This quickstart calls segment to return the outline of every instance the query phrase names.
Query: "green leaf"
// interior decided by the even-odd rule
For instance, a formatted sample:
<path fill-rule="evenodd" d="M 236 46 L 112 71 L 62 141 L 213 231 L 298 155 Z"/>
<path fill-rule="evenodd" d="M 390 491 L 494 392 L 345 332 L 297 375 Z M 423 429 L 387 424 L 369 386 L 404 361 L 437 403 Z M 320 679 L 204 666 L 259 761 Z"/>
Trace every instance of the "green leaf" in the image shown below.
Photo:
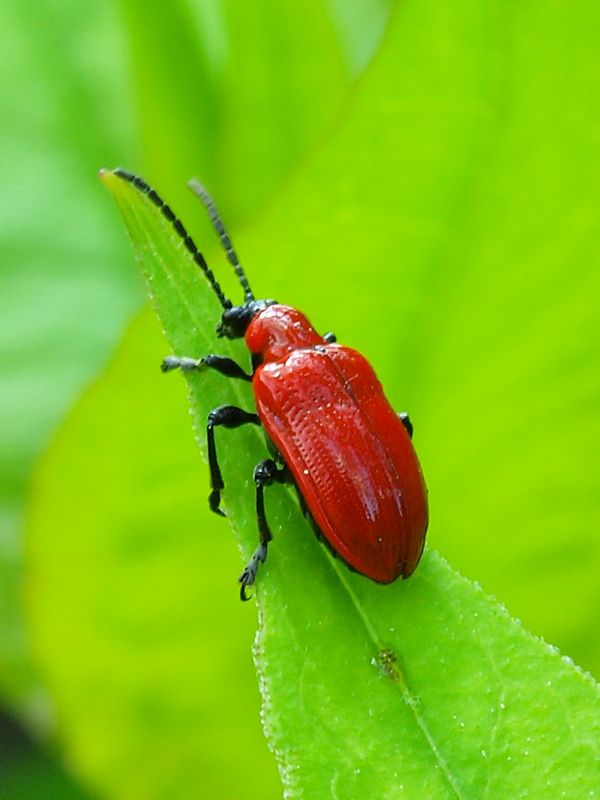
<path fill-rule="evenodd" d="M 114 173 L 103 172 L 101 178 L 114 195 L 136 246 L 136 252 L 173 352 L 179 355 L 213 352 L 217 346 L 220 354 L 227 355 L 250 369 L 250 358 L 242 343 L 223 340 L 216 343 L 215 327 L 222 309 L 216 296 L 197 266 L 190 270 L 190 257 L 171 224 L 147 197 L 141 203 L 138 190 Z M 195 428 L 199 432 L 205 430 L 208 413 L 214 407 L 216 395 L 220 398 L 219 404 L 231 404 L 243 407 L 252 407 L 253 400 L 250 386 L 242 382 L 226 381 L 214 371 L 189 374 L 188 379 L 191 394 Z M 264 447 L 263 435 L 254 427 L 239 429 L 236 439 L 243 454 L 249 454 L 242 459 L 233 452 L 222 460 L 228 472 L 228 481 L 233 485 L 246 485 L 252 469 Z M 242 493 L 228 493 L 227 504 L 233 521 L 241 519 L 251 520 L 253 516 L 254 499 Z M 248 557 L 255 546 L 248 544 L 245 551 Z M 199 439 L 201 449 L 205 450 L 203 434 Z"/>
<path fill-rule="evenodd" d="M 312 538 L 292 496 L 282 489 L 269 510 L 276 520 L 275 539 L 256 590 L 262 625 L 255 649 L 265 708 L 265 725 L 289 796 L 334 797 L 421 795 L 425 785 L 431 798 L 467 797 L 472 786 L 490 798 L 523 795 L 554 797 L 576 785 L 582 796 L 597 789 L 600 722 L 600 693 L 596 684 L 551 648 L 534 638 L 472 583 L 456 575 L 438 555 L 428 552 L 413 580 L 384 588 L 346 570 Z M 121 208 L 174 351 L 197 354 L 211 345 L 213 316 L 205 313 L 205 303 L 216 306 L 171 225 L 148 199 L 112 173 L 103 176 Z M 228 510 L 239 532 L 245 557 L 253 550 L 252 493 L 247 491 L 248 453 L 256 460 L 257 445 L 252 430 L 238 451 L 224 459 L 227 485 L 242 487 L 227 493 Z M 199 428 L 214 397 L 201 374 L 190 381 L 192 404 Z"/>

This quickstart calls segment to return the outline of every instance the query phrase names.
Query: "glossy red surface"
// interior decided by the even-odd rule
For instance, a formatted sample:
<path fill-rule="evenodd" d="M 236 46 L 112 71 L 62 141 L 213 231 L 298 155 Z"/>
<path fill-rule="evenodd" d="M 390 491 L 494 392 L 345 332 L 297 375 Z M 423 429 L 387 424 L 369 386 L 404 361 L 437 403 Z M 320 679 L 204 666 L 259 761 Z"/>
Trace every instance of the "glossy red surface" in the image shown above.
<path fill-rule="evenodd" d="M 250 350 L 263 356 L 263 364 L 254 372 L 253 385 L 258 413 L 267 433 L 284 458 L 311 513 L 324 536 L 336 552 L 356 571 L 378 582 L 390 583 L 401 575 L 406 579 L 414 570 L 422 553 L 428 521 L 427 494 L 419 464 L 409 435 L 389 403 L 371 366 L 358 352 L 338 344 L 329 344 L 315 332 L 304 315 L 289 306 L 273 305 L 263 310 L 252 320 L 246 333 L 246 342 Z"/>

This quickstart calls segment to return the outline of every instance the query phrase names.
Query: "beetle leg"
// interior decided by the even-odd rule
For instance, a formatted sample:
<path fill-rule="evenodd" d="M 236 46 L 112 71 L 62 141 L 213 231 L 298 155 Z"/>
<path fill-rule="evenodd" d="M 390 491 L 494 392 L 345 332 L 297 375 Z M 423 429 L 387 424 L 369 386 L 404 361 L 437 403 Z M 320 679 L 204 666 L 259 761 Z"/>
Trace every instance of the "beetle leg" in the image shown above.
<path fill-rule="evenodd" d="M 230 405 L 224 405 L 213 410 L 208 414 L 207 431 L 208 457 L 211 483 L 211 492 L 209 496 L 209 505 L 211 510 L 222 516 L 226 516 L 220 508 L 221 491 L 224 487 L 222 476 L 217 457 L 214 436 L 214 428 L 219 425 L 228 428 L 237 428 L 246 423 L 261 424 L 258 415 Z"/>
<path fill-rule="evenodd" d="M 398 417 L 407 431 L 411 440 L 413 435 L 413 426 L 408 414 L 409 413 L 403 412 L 398 413 Z"/>
<path fill-rule="evenodd" d="M 176 369 L 180 369 L 184 372 L 189 371 L 201 371 L 206 368 L 211 368 L 223 375 L 227 377 L 248 381 L 252 381 L 252 375 L 247 373 L 234 361 L 228 357 L 211 354 L 199 359 L 185 357 L 169 356 L 163 359 L 161 366 L 162 372 L 168 372 Z"/>
<path fill-rule="evenodd" d="M 254 471 L 254 479 L 256 486 L 256 507 L 259 536 L 259 545 L 248 564 L 243 571 L 238 580 L 241 585 L 240 593 L 241 601 L 250 599 L 246 593 L 246 588 L 254 584 L 259 566 L 266 561 L 268 544 L 272 539 L 272 535 L 266 519 L 264 503 L 264 487 L 271 485 L 275 482 L 283 484 L 289 479 L 288 471 L 286 467 L 279 468 L 273 459 L 266 459 L 257 465 Z"/>

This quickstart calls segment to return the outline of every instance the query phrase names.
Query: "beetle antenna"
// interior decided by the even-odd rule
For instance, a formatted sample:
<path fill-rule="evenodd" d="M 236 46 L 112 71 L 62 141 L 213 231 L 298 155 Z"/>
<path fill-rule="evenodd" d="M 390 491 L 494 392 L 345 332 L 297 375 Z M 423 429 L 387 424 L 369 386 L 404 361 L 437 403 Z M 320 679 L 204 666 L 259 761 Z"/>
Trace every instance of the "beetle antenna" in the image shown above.
<path fill-rule="evenodd" d="M 254 295 L 250 287 L 244 271 L 240 263 L 229 236 L 225 228 L 219 212 L 211 196 L 202 184 L 197 179 L 193 178 L 187 183 L 190 190 L 198 197 L 205 207 L 209 216 L 210 220 L 230 263 L 233 267 L 244 293 L 246 302 L 254 301 Z"/>
<path fill-rule="evenodd" d="M 147 183 L 137 176 L 120 168 L 114 169 L 114 174 L 131 184 L 142 193 L 146 195 L 161 212 L 182 240 L 184 245 L 192 257 L 197 266 L 201 269 L 215 293 L 222 307 L 226 310 L 232 308 L 232 302 L 224 294 L 202 254 L 198 249 L 193 240 L 181 222 L 175 215 L 171 208 L 162 199 Z"/>

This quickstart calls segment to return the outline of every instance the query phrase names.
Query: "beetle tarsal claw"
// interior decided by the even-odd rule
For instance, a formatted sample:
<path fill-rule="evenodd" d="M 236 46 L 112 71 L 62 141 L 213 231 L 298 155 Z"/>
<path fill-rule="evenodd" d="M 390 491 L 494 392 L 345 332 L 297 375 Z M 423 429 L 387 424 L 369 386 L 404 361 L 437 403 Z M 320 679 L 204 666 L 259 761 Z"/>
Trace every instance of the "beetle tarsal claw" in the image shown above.
<path fill-rule="evenodd" d="M 238 580 L 241 585 L 240 595 L 242 600 L 247 600 L 251 598 L 246 593 L 247 588 L 254 585 L 260 563 L 265 563 L 267 556 L 267 544 L 261 543 L 256 550 L 247 566 L 244 569 Z"/>
<path fill-rule="evenodd" d="M 243 574 L 240 577 L 239 582 L 241 583 L 240 594 L 240 598 L 244 603 L 250 600 L 253 594 L 247 594 L 246 589 L 249 584 L 242 580 Z"/>
<path fill-rule="evenodd" d="M 245 567 L 241 575 L 239 576 L 238 581 L 241 585 L 240 590 L 240 597 L 242 601 L 246 601 L 250 599 L 252 595 L 248 595 L 246 590 L 251 586 L 253 586 L 256 578 L 256 570 L 251 568 L 252 561 L 247 567 Z"/>

